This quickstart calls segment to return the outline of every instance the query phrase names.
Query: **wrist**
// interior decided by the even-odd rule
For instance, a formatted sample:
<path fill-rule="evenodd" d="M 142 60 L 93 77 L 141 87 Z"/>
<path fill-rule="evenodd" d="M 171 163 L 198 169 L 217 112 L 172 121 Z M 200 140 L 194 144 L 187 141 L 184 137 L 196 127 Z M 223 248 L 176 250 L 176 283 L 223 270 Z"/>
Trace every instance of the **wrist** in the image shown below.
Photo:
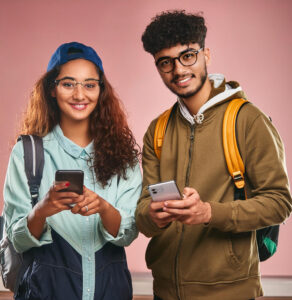
<path fill-rule="evenodd" d="M 36 219 L 37 218 L 40 221 L 44 221 L 44 222 L 46 221 L 46 217 L 47 217 L 42 210 L 41 205 L 40 206 L 39 201 L 33 208 L 32 213 Z"/>
<path fill-rule="evenodd" d="M 102 217 L 107 214 L 107 213 L 110 209 L 111 205 L 105 200 L 102 197 L 101 199 L 102 203 L 101 208 L 99 212 L 100 216 Z"/>
<path fill-rule="evenodd" d="M 211 205 L 207 202 L 205 202 L 206 208 L 205 219 L 204 224 L 207 225 L 210 223 L 212 214 L 211 213 Z"/>

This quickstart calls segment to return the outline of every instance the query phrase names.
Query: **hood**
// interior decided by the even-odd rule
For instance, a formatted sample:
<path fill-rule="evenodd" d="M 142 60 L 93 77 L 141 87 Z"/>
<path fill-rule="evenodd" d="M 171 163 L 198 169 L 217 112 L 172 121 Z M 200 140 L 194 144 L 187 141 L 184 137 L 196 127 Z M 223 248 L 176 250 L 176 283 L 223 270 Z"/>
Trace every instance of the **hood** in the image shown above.
<path fill-rule="evenodd" d="M 203 105 L 201 107 L 196 115 L 191 115 L 189 111 L 182 100 L 178 98 L 179 107 L 182 114 L 192 125 L 196 124 L 201 124 L 204 119 L 204 112 L 208 109 L 218 104 L 219 103 L 224 102 L 230 99 L 241 98 L 247 98 L 238 82 L 232 81 L 226 83 L 224 75 L 220 74 L 209 74 L 208 77 L 211 82 L 212 86 L 212 90 L 210 94 L 210 97 L 207 102 Z"/>

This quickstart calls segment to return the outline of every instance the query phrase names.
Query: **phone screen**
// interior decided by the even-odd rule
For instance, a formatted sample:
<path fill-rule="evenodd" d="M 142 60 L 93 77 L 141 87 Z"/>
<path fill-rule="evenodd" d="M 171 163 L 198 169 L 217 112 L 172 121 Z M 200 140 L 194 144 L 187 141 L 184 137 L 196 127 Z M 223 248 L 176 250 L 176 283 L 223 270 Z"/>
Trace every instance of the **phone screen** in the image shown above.
<path fill-rule="evenodd" d="M 174 200 L 178 200 L 182 199 L 182 196 L 174 180 L 170 180 L 172 181 L 163 182 L 151 185 L 148 186 L 149 192 L 154 202 L 155 201 L 159 201 Z"/>
<path fill-rule="evenodd" d="M 60 192 L 67 191 L 74 192 L 80 195 L 83 194 L 84 174 L 85 173 L 81 170 L 57 170 L 55 174 L 55 182 L 67 181 L 71 183 L 70 184 L 68 188 L 61 190 L 60 191 Z"/>

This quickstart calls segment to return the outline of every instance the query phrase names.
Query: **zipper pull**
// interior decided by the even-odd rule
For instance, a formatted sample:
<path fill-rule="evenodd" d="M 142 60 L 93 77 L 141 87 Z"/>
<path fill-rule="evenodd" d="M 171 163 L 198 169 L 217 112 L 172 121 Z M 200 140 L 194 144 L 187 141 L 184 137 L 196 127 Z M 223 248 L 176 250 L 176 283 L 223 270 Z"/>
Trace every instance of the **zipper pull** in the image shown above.
<path fill-rule="evenodd" d="M 194 128 L 196 127 L 192 126 L 191 125 L 191 129 L 190 140 L 193 141 L 194 139 Z"/>

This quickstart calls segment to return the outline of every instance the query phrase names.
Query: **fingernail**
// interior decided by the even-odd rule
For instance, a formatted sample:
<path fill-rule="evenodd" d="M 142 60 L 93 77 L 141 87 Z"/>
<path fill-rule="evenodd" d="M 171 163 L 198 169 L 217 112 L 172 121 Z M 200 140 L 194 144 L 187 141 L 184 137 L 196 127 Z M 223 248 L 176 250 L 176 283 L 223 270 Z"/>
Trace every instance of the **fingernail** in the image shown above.
<path fill-rule="evenodd" d="M 164 202 L 164 206 L 168 206 L 168 202 Z"/>
<path fill-rule="evenodd" d="M 67 187 L 70 186 L 70 182 L 66 182 L 65 186 Z"/>

